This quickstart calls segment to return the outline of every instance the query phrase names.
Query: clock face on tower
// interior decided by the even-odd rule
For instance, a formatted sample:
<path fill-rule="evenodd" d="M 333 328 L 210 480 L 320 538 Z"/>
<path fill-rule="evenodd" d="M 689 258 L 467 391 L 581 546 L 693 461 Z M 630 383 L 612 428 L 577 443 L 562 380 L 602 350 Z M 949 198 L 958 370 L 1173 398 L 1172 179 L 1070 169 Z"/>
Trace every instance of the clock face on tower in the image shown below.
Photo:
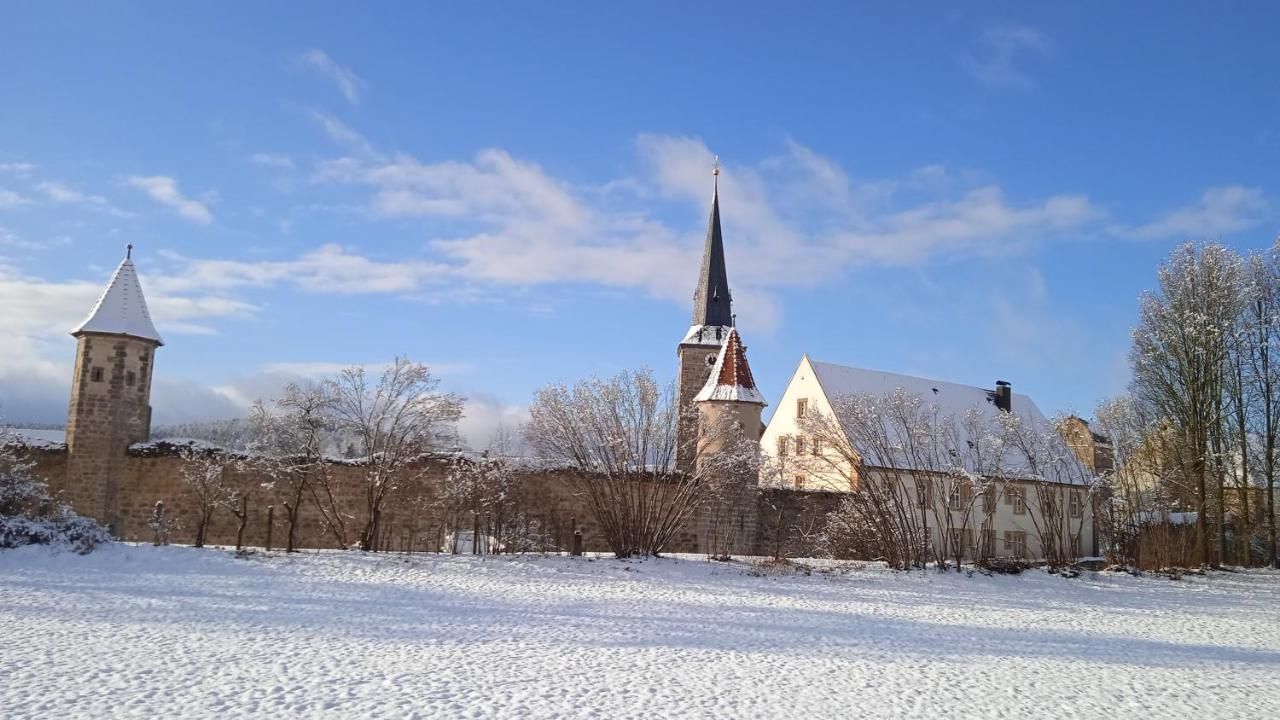
<path fill-rule="evenodd" d="M 714 366 L 717 360 L 717 353 L 710 353 L 706 356 L 705 361 L 707 366 L 710 367 Z"/>

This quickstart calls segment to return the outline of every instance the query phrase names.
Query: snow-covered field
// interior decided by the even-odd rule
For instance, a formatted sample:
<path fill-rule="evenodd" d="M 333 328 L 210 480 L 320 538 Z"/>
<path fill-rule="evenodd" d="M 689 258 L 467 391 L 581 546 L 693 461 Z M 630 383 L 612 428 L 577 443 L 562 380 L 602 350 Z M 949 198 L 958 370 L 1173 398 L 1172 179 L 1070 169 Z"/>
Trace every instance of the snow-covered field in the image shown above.
<path fill-rule="evenodd" d="M 237 560 L 225 551 L 121 545 L 83 556 L 34 548 L 0 552 L 0 711 L 4 717 L 211 717 L 215 716 L 456 717 L 1078 717 L 1280 717 L 1280 573 L 1251 572 L 1177 581 L 1095 575 L 1069 580 L 1035 572 L 1019 577 L 965 577 L 858 570 L 838 576 L 750 575 L 743 568 L 690 560 L 615 561 L 562 558 L 492 558 L 314 553 Z"/>

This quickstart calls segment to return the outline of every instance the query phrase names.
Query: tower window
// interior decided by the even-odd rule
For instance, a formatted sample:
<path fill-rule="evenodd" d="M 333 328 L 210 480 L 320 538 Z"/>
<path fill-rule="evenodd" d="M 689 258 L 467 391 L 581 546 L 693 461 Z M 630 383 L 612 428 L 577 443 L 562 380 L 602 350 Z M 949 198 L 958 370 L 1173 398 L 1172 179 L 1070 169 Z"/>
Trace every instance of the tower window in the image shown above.
<path fill-rule="evenodd" d="M 92 367 L 90 373 L 90 377 L 91 381 L 96 382 L 102 382 L 104 379 L 104 372 L 103 368 L 99 367 Z"/>
<path fill-rule="evenodd" d="M 805 418 L 807 411 L 807 399 L 798 399 L 796 402 L 796 418 Z"/>
<path fill-rule="evenodd" d="M 126 385 L 130 387 L 134 386 L 136 380 L 136 376 L 134 371 L 127 371 L 125 379 Z"/>

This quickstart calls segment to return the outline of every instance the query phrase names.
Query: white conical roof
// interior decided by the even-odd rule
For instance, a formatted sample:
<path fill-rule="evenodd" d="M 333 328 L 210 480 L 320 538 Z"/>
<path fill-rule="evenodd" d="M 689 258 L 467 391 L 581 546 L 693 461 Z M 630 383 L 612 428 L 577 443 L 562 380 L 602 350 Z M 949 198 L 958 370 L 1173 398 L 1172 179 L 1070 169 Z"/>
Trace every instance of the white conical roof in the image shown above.
<path fill-rule="evenodd" d="M 122 334 L 154 341 L 163 346 L 163 342 L 152 322 L 141 287 L 131 258 L 127 256 L 120 264 L 103 293 L 86 319 L 72 331 L 72 336 L 88 332 Z"/>

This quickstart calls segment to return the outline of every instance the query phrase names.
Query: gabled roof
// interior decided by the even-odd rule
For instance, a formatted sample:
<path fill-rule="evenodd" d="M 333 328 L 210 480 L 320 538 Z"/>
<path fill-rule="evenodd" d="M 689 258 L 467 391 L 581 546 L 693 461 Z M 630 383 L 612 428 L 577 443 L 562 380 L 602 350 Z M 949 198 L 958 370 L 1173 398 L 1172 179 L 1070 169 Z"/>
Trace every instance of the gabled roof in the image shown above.
<path fill-rule="evenodd" d="M 70 333 L 74 336 L 89 332 L 98 333 L 121 334 L 153 341 L 160 345 L 164 345 L 151 319 L 142 289 L 132 262 L 130 252 L 116 270 L 106 288 L 85 320 Z"/>
<path fill-rule="evenodd" d="M 969 437 L 964 421 L 966 414 L 973 408 L 981 414 L 984 424 L 993 425 L 1001 412 L 995 404 L 995 390 L 899 374 L 808 360 L 816 378 L 829 402 L 834 402 L 841 398 L 856 396 L 884 397 L 900 389 L 906 394 L 918 397 L 926 407 L 935 407 L 939 413 L 954 418 L 958 435 L 956 439 L 961 445 L 976 442 L 977 438 Z M 1024 394 L 1013 393 L 1010 410 L 1039 435 L 1056 434 L 1056 430 L 1032 400 Z M 870 465 L 901 467 L 904 458 L 878 458 L 874 449 L 854 447 Z M 1060 482 L 1076 482 L 1074 474 L 1054 472 L 1054 479 Z"/>
<path fill-rule="evenodd" d="M 713 401 L 730 401 L 768 405 L 757 388 L 745 356 L 745 348 L 736 329 L 731 327 L 725 342 L 718 355 L 707 382 L 694 398 L 694 402 Z"/>
<path fill-rule="evenodd" d="M 725 262 L 718 201 L 718 181 L 714 187 L 711 211 L 698 283 L 695 289 L 692 322 L 693 326 L 731 326 L 733 322 L 730 293 Z"/>
<path fill-rule="evenodd" d="M 972 407 L 979 407 L 992 419 L 998 411 L 994 402 L 994 390 L 912 376 L 809 360 L 816 377 L 830 399 L 854 395 L 872 395 L 881 396 L 899 389 L 921 398 L 926 404 L 935 405 L 943 412 L 961 418 Z M 1012 412 L 1040 427 L 1051 427 L 1044 415 L 1026 394 L 1014 393 L 1012 397 Z"/>

